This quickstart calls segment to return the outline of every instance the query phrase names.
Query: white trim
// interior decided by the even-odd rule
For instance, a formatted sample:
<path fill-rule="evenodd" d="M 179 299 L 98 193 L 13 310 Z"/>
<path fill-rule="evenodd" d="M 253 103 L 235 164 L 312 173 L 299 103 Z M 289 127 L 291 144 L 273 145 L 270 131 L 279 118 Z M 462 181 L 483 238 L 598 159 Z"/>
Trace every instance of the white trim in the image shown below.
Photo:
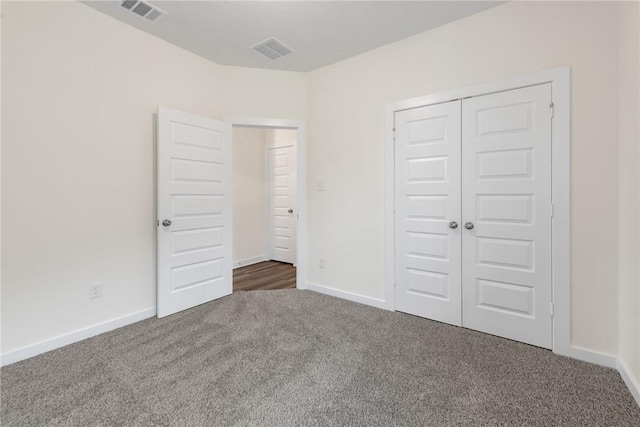
<path fill-rule="evenodd" d="M 570 320 L 570 173 L 570 67 L 567 66 L 464 88 L 408 99 L 386 105 L 385 136 L 385 230 L 386 300 L 392 310 L 395 306 L 394 296 L 395 291 L 394 216 L 395 203 L 394 174 L 394 120 L 395 112 L 413 108 L 541 84 L 551 83 L 554 114 L 552 125 L 552 200 L 554 207 L 552 226 L 553 299 L 554 304 L 553 331 L 553 349 L 555 353 L 580 359 L 580 351 L 571 347 Z"/>
<path fill-rule="evenodd" d="M 297 131 L 296 145 L 297 161 L 297 209 L 298 221 L 297 225 L 296 264 L 297 269 L 296 280 L 296 285 L 298 289 L 306 289 L 307 265 L 307 244 L 306 189 L 306 122 L 297 120 L 274 119 L 262 118 L 236 117 L 230 117 L 224 116 L 223 121 L 230 123 L 232 127 L 236 126 L 266 128 L 285 129 L 293 129 Z"/>
<path fill-rule="evenodd" d="M 235 269 L 240 267 L 244 267 L 262 262 L 267 261 L 268 261 L 268 259 L 266 255 L 262 255 L 260 256 L 252 257 L 233 262 L 233 269 Z"/>
<path fill-rule="evenodd" d="M 385 235 L 385 297 L 388 310 L 395 310 L 395 224 L 394 220 L 395 214 L 395 113 L 395 105 L 387 105 L 386 109 L 385 120 L 384 175 L 385 182 L 384 187 L 385 192 L 384 201 Z"/>
<path fill-rule="evenodd" d="M 552 221 L 552 270 L 554 314 L 553 321 L 553 351 L 558 354 L 570 356 L 572 351 L 567 351 L 571 346 L 571 294 L 570 289 L 571 279 L 570 275 L 571 259 L 570 201 L 571 183 L 570 175 L 571 167 L 571 122 L 570 107 L 571 103 L 570 88 L 570 67 L 565 67 L 549 71 L 547 79 L 552 82 L 552 100 L 554 104 L 554 114 L 552 124 L 552 201 L 554 209 Z"/>
<path fill-rule="evenodd" d="M 630 392 L 634 398 L 639 407 L 640 405 L 640 384 L 630 373 L 630 371 L 625 363 L 619 358 L 617 360 L 617 368 L 624 382 L 627 386 Z"/>
<path fill-rule="evenodd" d="M 296 148 L 296 144 L 295 141 L 291 141 L 293 142 L 277 142 L 265 143 L 264 146 L 266 150 L 280 148 L 291 147 Z"/>
<path fill-rule="evenodd" d="M 306 289 L 316 292 L 362 304 L 386 310 L 394 310 L 387 307 L 387 303 L 381 299 L 373 298 L 359 294 L 341 290 L 313 283 L 306 283 Z"/>
<path fill-rule="evenodd" d="M 615 356 L 591 350 L 584 349 L 579 347 L 571 346 L 566 353 L 561 355 L 568 357 L 597 365 L 615 369 L 617 368 L 617 357 Z"/>
<path fill-rule="evenodd" d="M 2 354 L 0 364 L 0 366 L 4 366 L 62 347 L 93 337 L 152 317 L 156 316 L 156 306 L 90 326 L 27 346 Z"/>

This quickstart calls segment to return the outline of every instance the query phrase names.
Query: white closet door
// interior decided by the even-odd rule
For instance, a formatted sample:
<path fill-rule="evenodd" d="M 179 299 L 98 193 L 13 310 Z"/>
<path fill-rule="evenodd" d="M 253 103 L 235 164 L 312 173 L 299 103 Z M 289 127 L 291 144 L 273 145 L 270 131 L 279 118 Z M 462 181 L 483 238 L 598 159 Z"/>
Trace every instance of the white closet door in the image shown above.
<path fill-rule="evenodd" d="M 395 224 L 396 248 L 396 310 L 456 325 L 461 325 L 461 305 L 460 272 L 461 248 L 460 227 L 450 228 L 452 220 L 459 223 L 461 189 L 460 152 L 460 100 L 447 103 L 419 108 L 396 113 L 395 120 L 396 137 L 395 148 L 395 186 L 396 208 Z"/>
<path fill-rule="evenodd" d="M 463 282 L 463 326 L 496 335 L 542 347 L 552 348 L 551 303 L 552 299 L 551 238 L 551 85 L 547 84 L 462 100 L 462 160 L 463 182 L 462 208 Z M 466 222 L 474 225 L 472 229 L 466 229 Z"/>
<path fill-rule="evenodd" d="M 292 264 L 296 264 L 296 186 L 296 149 L 292 146 L 268 148 L 269 213 L 269 259 Z"/>
<path fill-rule="evenodd" d="M 159 221 L 157 239 L 157 281 L 158 317 L 163 317 L 232 293 L 231 223 L 231 171 L 230 124 L 166 108 L 160 108 L 158 116 L 158 174 L 157 212 Z"/>

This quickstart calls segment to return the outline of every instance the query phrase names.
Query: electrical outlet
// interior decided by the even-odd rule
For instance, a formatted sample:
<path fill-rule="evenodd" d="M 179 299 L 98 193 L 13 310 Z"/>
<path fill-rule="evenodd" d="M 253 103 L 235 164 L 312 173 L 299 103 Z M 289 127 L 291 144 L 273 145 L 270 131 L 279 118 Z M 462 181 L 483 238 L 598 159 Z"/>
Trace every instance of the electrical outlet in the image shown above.
<path fill-rule="evenodd" d="M 325 259 L 323 258 L 319 258 L 318 267 L 324 269 L 325 267 Z"/>
<path fill-rule="evenodd" d="M 97 282 L 99 283 L 93 283 L 89 285 L 89 298 L 91 299 L 100 298 L 102 293 L 102 290 L 101 283 Z"/>

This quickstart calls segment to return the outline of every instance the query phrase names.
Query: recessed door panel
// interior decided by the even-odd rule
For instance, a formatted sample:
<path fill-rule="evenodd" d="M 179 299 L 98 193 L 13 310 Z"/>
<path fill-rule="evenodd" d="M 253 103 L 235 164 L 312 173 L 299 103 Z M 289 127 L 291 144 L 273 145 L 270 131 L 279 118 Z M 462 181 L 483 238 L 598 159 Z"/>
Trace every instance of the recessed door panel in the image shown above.
<path fill-rule="evenodd" d="M 477 279 L 477 309 L 509 315 L 524 316 L 530 319 L 534 317 L 535 302 L 534 287 L 521 284 L 515 284 L 481 279 Z"/>
<path fill-rule="evenodd" d="M 407 197 L 407 211 L 408 219 L 435 219 L 446 220 L 448 213 L 447 209 L 448 205 L 446 196 L 426 196 L 412 195 Z"/>
<path fill-rule="evenodd" d="M 202 215 L 219 215 L 223 213 L 224 197 L 221 195 L 180 194 L 170 195 L 171 209 L 172 216 L 177 217 L 192 217 Z"/>
<path fill-rule="evenodd" d="M 172 159 L 172 163 L 173 181 L 200 182 L 222 182 L 223 176 L 223 168 L 222 163 L 198 160 Z"/>
<path fill-rule="evenodd" d="M 424 157 L 407 159 L 408 173 L 408 182 L 446 182 L 448 177 L 447 168 L 447 156 L 434 156 L 432 157 Z"/>
<path fill-rule="evenodd" d="M 407 293 L 419 296 L 425 296 L 431 298 L 439 298 L 448 301 L 449 297 L 448 275 L 432 272 L 414 269 L 408 269 L 408 282 Z"/>
<path fill-rule="evenodd" d="M 475 126 L 473 130 L 475 136 L 480 138 L 485 137 L 522 132 L 530 132 L 532 125 L 532 102 L 527 101 L 522 103 L 514 102 L 510 102 L 504 105 L 496 106 L 492 105 L 485 108 L 479 108 L 473 111 Z M 480 97 L 470 98 L 471 100 L 487 99 L 481 95 Z M 468 111 L 462 113 L 467 116 Z M 465 117 L 471 119 L 471 117 Z"/>
<path fill-rule="evenodd" d="M 174 144 L 181 145 L 193 146 L 204 149 L 223 151 L 223 134 L 217 129 L 212 129 L 205 124 L 202 126 L 194 125 L 190 123 L 176 122 L 170 123 L 171 135 L 166 135 L 170 137 Z"/>
<path fill-rule="evenodd" d="M 196 286 L 208 285 L 223 278 L 223 259 L 214 259 L 198 263 L 172 268 L 171 273 L 171 288 L 173 292 Z"/>
<path fill-rule="evenodd" d="M 533 272 L 534 266 L 534 255 L 535 251 L 534 242 L 525 240 L 511 239 L 503 239 L 484 237 L 476 237 L 477 245 L 477 263 L 487 265 L 491 265 L 528 270 Z"/>
<path fill-rule="evenodd" d="M 477 214 L 476 218 L 476 222 L 481 223 L 516 223 L 532 225 L 534 222 L 533 211 L 534 205 L 534 195 L 530 194 L 475 194 L 477 207 L 476 210 Z"/>
<path fill-rule="evenodd" d="M 199 251 L 205 249 L 222 246 L 223 242 L 223 227 L 212 227 L 210 228 L 185 230 L 183 231 L 174 231 L 171 236 L 172 241 L 171 242 L 172 254 L 182 253 L 194 251 Z"/>
<path fill-rule="evenodd" d="M 449 259 L 448 242 L 450 237 L 446 234 L 426 233 L 407 232 L 408 240 L 407 246 L 408 248 L 408 254 L 414 256 L 447 260 Z"/>
<path fill-rule="evenodd" d="M 446 115 L 444 116 L 429 118 L 414 121 L 407 123 L 407 134 L 408 140 L 407 144 L 411 146 L 415 145 L 441 142 L 445 142 L 447 138 L 447 124 L 449 119 Z"/>
<path fill-rule="evenodd" d="M 479 180 L 488 179 L 494 180 L 520 178 L 532 178 L 532 159 L 533 149 L 513 149 L 511 150 L 502 150 L 486 152 L 479 152 L 477 155 L 477 168 Z"/>
<path fill-rule="evenodd" d="M 396 217 L 395 221 L 396 251 L 396 309 L 405 312 L 456 325 L 461 325 L 460 254 L 460 228 L 450 228 L 450 221 L 460 222 L 460 101 L 408 110 L 396 113 L 395 172 Z"/>

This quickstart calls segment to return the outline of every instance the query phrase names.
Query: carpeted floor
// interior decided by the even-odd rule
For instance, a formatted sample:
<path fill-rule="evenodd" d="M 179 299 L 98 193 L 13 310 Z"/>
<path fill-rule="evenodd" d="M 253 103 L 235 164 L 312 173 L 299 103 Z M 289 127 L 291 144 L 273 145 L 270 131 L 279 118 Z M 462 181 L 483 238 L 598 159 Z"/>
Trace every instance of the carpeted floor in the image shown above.
<path fill-rule="evenodd" d="M 242 292 L 161 320 L 153 318 L 1 369 L 1 422 L 3 426 L 59 425 L 88 426 L 96 425 L 253 426 L 344 426 L 577 425 L 640 426 L 640 410 L 616 371 L 553 355 L 550 351 L 400 313 L 389 312 L 303 290 Z"/>

